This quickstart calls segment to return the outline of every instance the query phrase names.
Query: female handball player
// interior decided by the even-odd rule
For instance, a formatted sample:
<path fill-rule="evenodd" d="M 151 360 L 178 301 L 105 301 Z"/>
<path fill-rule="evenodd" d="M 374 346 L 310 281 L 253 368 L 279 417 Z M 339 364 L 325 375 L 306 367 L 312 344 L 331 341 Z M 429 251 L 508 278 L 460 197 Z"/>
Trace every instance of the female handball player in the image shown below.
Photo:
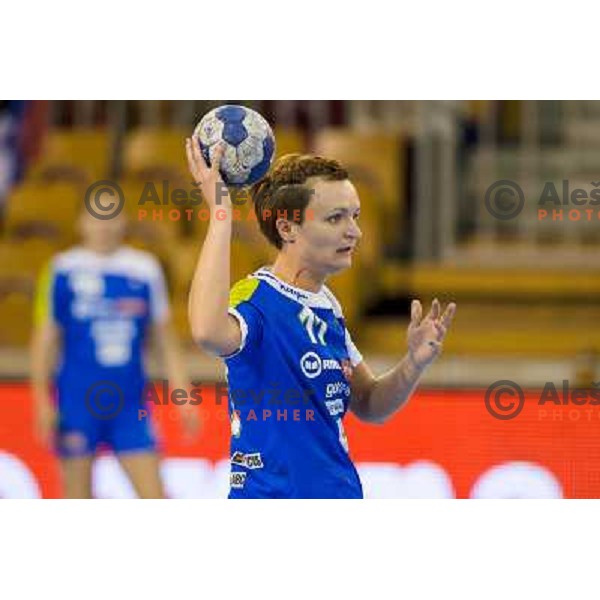
<path fill-rule="evenodd" d="M 451 302 L 443 313 L 437 298 L 424 318 L 420 301 L 412 301 L 407 354 L 392 370 L 376 378 L 355 346 L 345 325 L 341 307 L 325 283 L 328 277 L 350 267 L 361 233 L 358 223 L 360 200 L 346 170 L 337 161 L 311 155 L 289 155 L 281 158 L 251 192 L 255 211 L 262 234 L 279 250 L 272 266 L 260 269 L 230 289 L 230 248 L 235 208 L 218 171 L 224 148 L 219 146 L 209 167 L 203 158 L 196 139 L 185 140 L 189 168 L 195 181 L 200 184 L 212 216 L 200 254 L 189 295 L 189 318 L 194 339 L 202 349 L 223 358 L 227 368 L 232 435 L 231 446 L 230 498 L 363 498 L 361 482 L 349 455 L 342 420 L 348 409 L 364 422 L 383 423 L 407 402 L 424 371 L 439 354 L 457 306 Z"/>
<path fill-rule="evenodd" d="M 143 393 L 148 383 L 143 364 L 143 353 L 147 339 L 151 336 L 158 347 L 172 386 L 186 389 L 188 385 L 176 338 L 170 324 L 170 309 L 162 270 L 154 255 L 123 245 L 127 222 L 122 213 L 109 219 L 98 219 L 83 209 L 78 222 L 83 244 L 54 256 L 42 277 L 37 293 L 35 326 L 32 342 L 32 374 L 37 432 L 41 442 L 46 444 L 55 442 L 61 462 L 65 497 L 70 498 L 92 498 L 92 463 L 98 449 L 103 443 L 113 450 L 140 498 L 161 498 L 164 494 L 154 436 L 147 417 L 141 417 L 140 409 L 146 407 Z M 197 413 L 187 406 L 182 409 L 186 433 L 190 436 L 196 433 L 199 425 Z M 55 382 L 56 402 L 50 384 Z M 109 206 L 111 197 L 102 199 Z"/>

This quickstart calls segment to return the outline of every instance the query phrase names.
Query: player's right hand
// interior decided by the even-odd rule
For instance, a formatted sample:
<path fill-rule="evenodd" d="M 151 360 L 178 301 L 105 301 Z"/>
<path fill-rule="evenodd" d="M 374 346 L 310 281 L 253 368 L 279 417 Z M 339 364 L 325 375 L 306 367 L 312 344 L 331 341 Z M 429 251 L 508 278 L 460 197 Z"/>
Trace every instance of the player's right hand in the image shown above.
<path fill-rule="evenodd" d="M 35 427 L 35 436 L 42 445 L 47 446 L 51 446 L 56 428 L 57 420 L 57 412 L 52 402 L 49 398 L 38 399 L 36 403 L 34 427 Z"/>
<path fill-rule="evenodd" d="M 228 191 L 221 177 L 219 170 L 220 163 L 225 149 L 224 144 L 220 144 L 217 148 L 213 157 L 212 166 L 208 166 L 201 152 L 197 138 L 186 138 L 186 151 L 189 169 L 195 183 L 199 185 L 203 196 L 211 209 L 231 206 L 231 199 Z"/>

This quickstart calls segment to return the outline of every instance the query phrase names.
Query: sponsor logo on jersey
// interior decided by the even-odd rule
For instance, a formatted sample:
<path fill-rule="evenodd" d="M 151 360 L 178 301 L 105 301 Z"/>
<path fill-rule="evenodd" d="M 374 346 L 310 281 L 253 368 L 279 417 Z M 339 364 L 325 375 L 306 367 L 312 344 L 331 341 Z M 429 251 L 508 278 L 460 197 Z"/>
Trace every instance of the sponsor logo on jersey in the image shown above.
<path fill-rule="evenodd" d="M 306 352 L 302 357 L 300 361 L 300 366 L 302 371 L 307 378 L 311 379 L 317 377 L 321 374 L 322 370 L 322 361 L 319 355 L 314 352 Z"/>
<path fill-rule="evenodd" d="M 312 379 L 317 377 L 325 370 L 342 370 L 342 367 L 338 361 L 334 359 L 322 359 L 316 352 L 309 351 L 304 354 L 300 360 L 300 366 L 302 371 L 307 378 Z"/>
<path fill-rule="evenodd" d="M 337 399 L 333 400 L 328 400 L 324 402 L 331 416 L 336 416 L 344 413 L 344 404 L 342 399 Z"/>
<path fill-rule="evenodd" d="M 270 273 L 265 271 L 261 271 L 256 274 L 256 278 L 266 280 L 274 284 L 275 287 L 287 294 L 297 299 L 301 300 L 305 300 L 309 298 L 309 294 L 302 291 L 296 288 L 290 287 Z"/>
<path fill-rule="evenodd" d="M 350 397 L 351 393 L 351 389 L 347 382 L 343 381 L 339 381 L 327 384 L 326 389 L 326 398 L 329 399 L 337 396 L 341 396 Z"/>
<path fill-rule="evenodd" d="M 246 480 L 247 472 L 242 472 L 236 471 L 230 473 L 230 487 L 233 489 L 243 489 Z"/>
<path fill-rule="evenodd" d="M 308 299 L 309 295 L 298 290 L 294 288 L 290 287 L 285 284 L 281 282 L 278 282 L 279 284 L 280 289 L 289 294 L 299 299 Z"/>
<path fill-rule="evenodd" d="M 262 458 L 261 453 L 257 453 L 245 454 L 239 451 L 235 451 L 231 458 L 231 464 L 233 465 L 245 467 L 252 470 L 257 469 L 262 469 L 264 465 Z"/>
<path fill-rule="evenodd" d="M 245 460 L 247 468 L 252 469 L 262 469 L 264 465 L 263 461 L 260 453 L 246 454 Z"/>
<path fill-rule="evenodd" d="M 234 465 L 241 466 L 245 466 L 245 455 L 241 452 L 237 451 L 232 455 L 231 460 L 231 464 Z"/>

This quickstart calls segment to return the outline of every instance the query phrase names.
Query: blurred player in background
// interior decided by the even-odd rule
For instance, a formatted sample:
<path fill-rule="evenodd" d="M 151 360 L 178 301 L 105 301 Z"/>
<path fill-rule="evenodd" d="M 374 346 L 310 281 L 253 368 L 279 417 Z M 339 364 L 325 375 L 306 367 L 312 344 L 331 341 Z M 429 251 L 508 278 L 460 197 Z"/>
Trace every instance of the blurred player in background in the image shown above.
<path fill-rule="evenodd" d="M 443 314 L 436 298 L 424 319 L 419 300 L 412 303 L 407 355 L 390 372 L 375 378 L 354 344 L 346 328 L 339 303 L 325 285 L 326 278 L 351 266 L 352 256 L 362 235 L 357 222 L 361 203 L 346 171 L 337 161 L 309 155 L 289 155 L 280 159 L 268 175 L 255 186 L 252 196 L 261 232 L 279 250 L 274 264 L 237 283 L 230 292 L 230 244 L 234 214 L 229 193 L 224 193 L 218 167 L 224 150 L 219 148 L 210 169 L 205 162 L 195 139 L 185 141 L 189 166 L 211 209 L 211 218 L 190 291 L 189 313 L 193 337 L 202 348 L 224 358 L 227 365 L 232 426 L 230 498 L 274 497 L 289 498 L 361 498 L 363 494 L 359 476 L 349 456 L 342 420 L 349 407 L 364 422 L 383 423 L 408 401 L 424 370 L 439 355 L 456 307 L 450 303 Z"/>
<path fill-rule="evenodd" d="M 140 498 L 159 498 L 164 496 L 155 441 L 148 418 L 140 416 L 139 409 L 145 407 L 142 392 L 147 382 L 143 364 L 144 345 L 150 335 L 157 345 L 172 388 L 189 389 L 177 341 L 170 324 L 170 311 L 165 281 L 159 263 L 151 254 L 123 245 L 127 222 L 123 215 L 101 221 L 83 210 L 78 223 L 82 244 L 56 256 L 42 276 L 36 302 L 35 328 L 32 341 L 32 374 L 38 436 L 45 443 L 51 443 L 56 434 L 57 450 L 61 459 L 65 496 L 69 498 L 90 498 L 92 494 L 92 462 L 99 443 L 106 443 L 112 448 Z M 198 430 L 197 413 L 188 406 L 182 406 L 182 415 L 186 431 L 190 436 Z M 51 387 L 55 367 L 56 407 Z"/>

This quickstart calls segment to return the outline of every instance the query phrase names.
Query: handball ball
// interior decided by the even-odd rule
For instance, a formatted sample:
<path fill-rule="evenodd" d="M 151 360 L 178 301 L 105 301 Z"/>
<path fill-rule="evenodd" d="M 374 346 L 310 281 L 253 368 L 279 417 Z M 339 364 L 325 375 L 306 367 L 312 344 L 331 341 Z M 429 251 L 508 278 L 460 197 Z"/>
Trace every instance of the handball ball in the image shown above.
<path fill-rule="evenodd" d="M 257 112 L 247 107 L 236 105 L 224 105 L 209 112 L 203 117 L 194 130 L 194 136 L 198 139 L 201 151 L 209 166 L 220 141 L 225 143 L 225 149 L 220 166 L 220 172 L 224 182 L 231 186 L 249 186 L 260 180 L 267 172 L 274 156 L 275 144 L 273 132 L 267 121 Z"/>

